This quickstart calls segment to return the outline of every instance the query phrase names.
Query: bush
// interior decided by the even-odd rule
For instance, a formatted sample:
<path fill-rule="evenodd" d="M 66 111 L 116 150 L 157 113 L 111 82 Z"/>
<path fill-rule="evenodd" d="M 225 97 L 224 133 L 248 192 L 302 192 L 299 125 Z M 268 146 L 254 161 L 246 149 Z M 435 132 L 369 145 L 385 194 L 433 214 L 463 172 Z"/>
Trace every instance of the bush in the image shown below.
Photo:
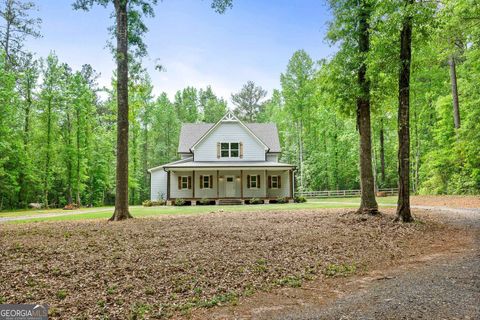
<path fill-rule="evenodd" d="M 155 206 L 162 206 L 166 204 L 166 201 L 162 199 L 158 199 L 160 200 L 156 200 L 152 201 L 152 205 Z"/>
<path fill-rule="evenodd" d="M 199 203 L 202 205 L 210 205 L 212 202 L 213 201 L 207 198 L 201 198 L 203 199 L 199 200 Z"/>
<path fill-rule="evenodd" d="M 276 203 L 288 203 L 288 198 L 286 197 L 279 197 L 276 199 Z"/>
<path fill-rule="evenodd" d="M 145 207 L 151 207 L 153 204 L 151 200 L 146 200 L 142 202 L 142 205 Z"/>
<path fill-rule="evenodd" d="M 303 203 L 307 201 L 305 197 L 303 196 L 295 196 L 294 201 L 296 203 Z"/>
<path fill-rule="evenodd" d="M 144 207 L 159 206 L 165 205 L 165 200 L 161 199 L 157 200 L 146 200 L 142 202 L 142 204 Z"/>
<path fill-rule="evenodd" d="M 252 198 L 249 200 L 249 204 L 258 204 L 262 203 L 262 200 L 261 200 L 257 198 Z"/>
<path fill-rule="evenodd" d="M 182 206 L 186 204 L 185 200 L 181 198 L 177 198 L 175 201 L 175 206 Z"/>

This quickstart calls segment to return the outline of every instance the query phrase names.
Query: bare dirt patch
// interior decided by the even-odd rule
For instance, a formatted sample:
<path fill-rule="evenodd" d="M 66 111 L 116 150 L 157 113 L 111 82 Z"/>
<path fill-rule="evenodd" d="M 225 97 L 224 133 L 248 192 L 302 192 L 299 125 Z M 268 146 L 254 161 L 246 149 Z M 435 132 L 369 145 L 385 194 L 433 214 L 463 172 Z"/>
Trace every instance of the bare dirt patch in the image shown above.
<path fill-rule="evenodd" d="M 304 211 L 215 213 L 198 216 L 147 218 L 117 223 L 102 221 L 39 223 L 0 226 L 0 300 L 4 303 L 49 303 L 52 318 L 76 318 L 85 319 L 106 317 L 115 319 L 134 318 L 161 318 L 189 313 L 191 309 L 236 303 L 240 297 L 249 297 L 257 290 L 270 291 L 276 288 L 300 286 L 304 281 L 319 278 L 340 279 L 344 276 L 364 273 L 380 265 L 387 266 L 406 258 L 445 249 L 450 245 L 454 234 L 457 240 L 462 239 L 460 231 L 429 219 L 409 225 L 394 223 L 390 214 L 377 217 L 364 217 L 342 210 L 308 210 Z"/>
<path fill-rule="evenodd" d="M 480 208 L 480 196 L 473 196 L 451 195 L 430 195 L 426 196 L 419 195 L 421 196 L 411 196 L 411 204 L 414 205 L 439 206 L 442 206 L 452 208 Z"/>

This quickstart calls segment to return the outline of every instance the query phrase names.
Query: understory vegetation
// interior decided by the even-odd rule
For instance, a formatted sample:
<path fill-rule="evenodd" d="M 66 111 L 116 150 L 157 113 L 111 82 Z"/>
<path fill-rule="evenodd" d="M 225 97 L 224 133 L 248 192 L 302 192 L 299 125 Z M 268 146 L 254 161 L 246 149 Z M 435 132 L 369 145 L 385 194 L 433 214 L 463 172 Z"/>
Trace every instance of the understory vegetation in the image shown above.
<path fill-rule="evenodd" d="M 25 18 L 19 25 L 24 27 L 14 45 L 6 46 L 9 39 L 4 31 L 0 32 L 0 170 L 0 208 L 23 208 L 32 202 L 58 207 L 73 203 L 84 206 L 112 205 L 115 200 L 116 115 L 117 111 L 115 75 L 109 88 L 101 88 L 97 83 L 98 74 L 89 64 L 76 71 L 52 53 L 46 58 L 25 51 L 21 44 L 26 36 L 38 36 L 36 19 Z M 411 184 L 414 192 L 424 194 L 478 194 L 480 190 L 480 121 L 480 50 L 479 3 L 472 0 L 444 0 L 437 2 L 421 2 L 413 15 L 414 31 L 412 39 L 411 95 Z M 235 113 L 246 122 L 275 122 L 278 126 L 283 152 L 281 161 L 294 164 L 298 169 L 296 184 L 300 190 L 359 189 L 357 124 L 355 119 L 356 77 L 357 54 L 345 33 L 356 28 L 352 21 L 341 21 L 338 14 L 330 26 L 327 40 L 340 45 L 338 51 L 329 59 L 314 61 L 305 50 L 296 51 L 280 76 L 281 87 L 268 94 L 263 88 L 251 81 L 231 97 Z M 140 204 L 150 197 L 148 168 L 177 159 L 176 151 L 181 123 L 193 122 L 215 123 L 227 110 L 227 100 L 216 95 L 211 87 L 200 88 L 188 87 L 178 91 L 172 100 L 165 92 L 156 96 L 152 93 L 153 84 L 139 57 L 129 62 L 129 204 Z M 368 79 L 371 87 L 373 162 L 376 187 L 395 187 L 397 183 L 397 161 L 398 37 L 400 14 L 397 9 L 397 1 L 372 2 L 370 49 L 366 58 Z M 330 1 L 333 12 L 345 12 L 350 1 Z M 16 8 L 28 18 L 32 7 Z M 2 14 L 0 26 L 4 27 L 11 22 Z M 457 100 L 458 117 L 454 117 L 453 104 Z"/>

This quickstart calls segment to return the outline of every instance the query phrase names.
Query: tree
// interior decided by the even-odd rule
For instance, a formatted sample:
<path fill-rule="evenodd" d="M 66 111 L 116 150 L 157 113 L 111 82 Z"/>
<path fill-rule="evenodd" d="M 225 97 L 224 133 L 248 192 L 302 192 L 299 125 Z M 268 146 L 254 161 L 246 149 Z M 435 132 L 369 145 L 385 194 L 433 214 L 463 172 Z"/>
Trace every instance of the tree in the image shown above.
<path fill-rule="evenodd" d="M 129 43 L 137 48 L 136 53 L 137 56 L 142 56 L 146 54 L 146 48 L 141 37 L 148 30 L 141 19 L 142 15 L 153 17 L 154 13 L 152 5 L 156 4 L 156 0 L 147 1 L 145 0 L 113 0 L 115 15 L 116 22 L 115 26 L 116 46 L 117 78 L 117 154 L 116 177 L 116 186 L 115 209 L 114 213 L 110 220 L 115 221 L 132 218 L 128 208 L 128 139 L 129 123 L 128 118 L 129 114 L 128 99 L 128 77 Z M 89 10 L 96 3 L 106 7 L 112 0 L 77 0 L 74 4 L 75 9 Z M 135 8 L 140 6 L 140 12 Z"/>
<path fill-rule="evenodd" d="M 290 122 L 289 130 L 293 139 L 292 143 L 296 148 L 297 159 L 294 163 L 298 164 L 299 170 L 299 185 L 300 189 L 304 189 L 304 138 L 305 132 L 310 132 L 311 127 L 312 119 L 314 115 L 314 89 L 313 77 L 315 72 L 313 60 L 310 57 L 304 50 L 299 50 L 294 53 L 287 66 L 287 71 L 280 76 L 282 88 L 282 92 L 285 103 L 285 109 L 291 121 L 293 121 L 293 127 Z"/>
<path fill-rule="evenodd" d="M 206 90 L 200 89 L 198 96 L 199 96 L 199 101 L 200 107 L 203 112 L 203 122 L 210 123 L 215 123 L 226 113 L 227 109 L 227 104 L 225 100 L 217 98 L 212 89 L 211 86 L 207 86 Z"/>
<path fill-rule="evenodd" d="M 370 114 L 370 83 L 367 77 L 367 68 L 366 57 L 369 51 L 369 37 L 370 29 L 369 22 L 371 11 L 371 7 L 367 0 L 361 0 L 359 3 L 359 12 L 358 23 L 359 27 L 358 36 L 358 47 L 361 60 L 358 71 L 358 78 L 359 94 L 357 100 L 357 125 L 360 137 L 360 170 L 361 202 L 358 213 L 378 214 L 378 206 L 375 197 L 375 185 L 372 167 L 371 123 Z"/>
<path fill-rule="evenodd" d="M 406 13 L 402 23 L 402 28 L 400 36 L 400 63 L 399 82 L 398 137 L 399 141 L 398 154 L 398 176 L 399 180 L 398 184 L 399 190 L 396 214 L 397 214 L 397 220 L 404 222 L 412 222 L 413 220 L 410 209 L 410 176 L 409 172 L 410 168 L 410 144 L 409 121 L 410 85 L 411 46 L 412 40 L 412 18 L 411 14 L 408 10 L 413 4 L 415 0 L 405 0 Z"/>
<path fill-rule="evenodd" d="M 235 115 L 240 119 L 244 121 L 251 122 L 255 122 L 258 116 L 263 110 L 264 106 L 261 100 L 265 98 L 268 92 L 260 86 L 256 86 L 253 81 L 248 81 L 242 88 L 238 93 L 231 95 L 232 102 L 236 107 L 234 110 Z"/>
<path fill-rule="evenodd" d="M 29 36 L 36 38 L 40 37 L 38 30 L 39 25 L 42 19 L 29 17 L 30 11 L 35 10 L 36 6 L 33 2 L 18 0 L 2 0 L 0 4 L 0 16 L 4 21 L 4 26 L 0 30 L 0 44 L 2 47 L 6 57 L 7 62 L 4 66 L 10 66 L 15 64 L 18 57 L 22 51 L 23 43 L 26 37 Z"/>

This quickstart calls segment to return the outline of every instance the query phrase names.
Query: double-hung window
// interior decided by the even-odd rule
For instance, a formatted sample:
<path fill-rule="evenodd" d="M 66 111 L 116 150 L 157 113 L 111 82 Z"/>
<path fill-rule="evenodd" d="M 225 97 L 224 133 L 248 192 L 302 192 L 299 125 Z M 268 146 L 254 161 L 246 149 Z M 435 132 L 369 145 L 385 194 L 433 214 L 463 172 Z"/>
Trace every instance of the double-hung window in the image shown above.
<path fill-rule="evenodd" d="M 279 187 L 279 177 L 277 176 L 271 176 L 271 188 L 276 189 L 280 188 Z"/>
<path fill-rule="evenodd" d="M 221 157 L 224 158 L 235 158 L 239 157 L 240 148 L 238 142 L 232 142 L 230 143 L 226 142 L 222 142 L 221 145 Z"/>
<path fill-rule="evenodd" d="M 211 188 L 211 184 L 210 177 L 211 176 L 206 175 L 202 176 L 203 182 L 202 180 L 203 188 Z"/>
<path fill-rule="evenodd" d="M 254 175 L 250 176 L 250 188 L 258 188 L 258 186 L 257 175 Z"/>
<path fill-rule="evenodd" d="M 182 191 L 184 189 L 188 189 L 188 176 L 182 176 L 181 179 L 181 187 Z"/>

